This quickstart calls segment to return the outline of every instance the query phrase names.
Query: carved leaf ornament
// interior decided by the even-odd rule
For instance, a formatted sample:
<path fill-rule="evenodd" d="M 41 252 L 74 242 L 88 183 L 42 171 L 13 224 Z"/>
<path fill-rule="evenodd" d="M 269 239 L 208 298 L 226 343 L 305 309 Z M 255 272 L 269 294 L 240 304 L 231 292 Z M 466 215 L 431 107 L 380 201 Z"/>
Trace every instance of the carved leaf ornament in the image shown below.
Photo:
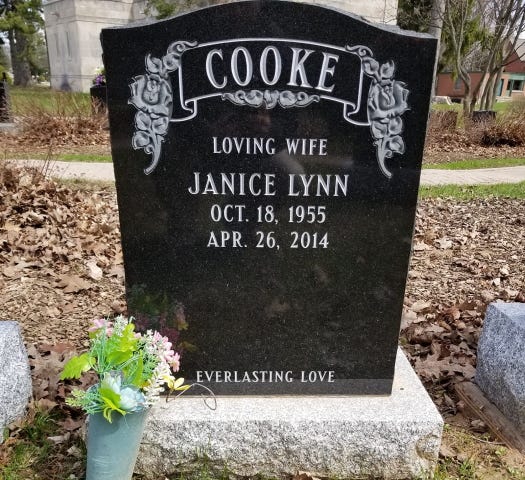
<path fill-rule="evenodd" d="M 172 43 L 168 48 L 167 53 L 162 59 L 154 58 L 149 53 L 146 57 L 146 66 L 147 74 L 134 77 L 131 86 L 131 96 L 128 102 L 136 107 L 138 111 L 135 116 L 135 132 L 132 138 L 132 145 L 135 150 L 142 149 L 148 154 L 152 155 L 152 163 L 144 170 L 147 175 L 153 172 L 159 162 L 161 151 L 161 144 L 167 132 L 173 108 L 173 94 L 169 74 L 177 71 L 180 67 L 180 61 L 182 53 L 189 48 L 196 46 L 197 42 L 180 41 Z"/>
<path fill-rule="evenodd" d="M 367 106 L 368 120 L 370 124 L 371 133 L 376 147 L 379 166 L 383 174 L 389 178 L 393 175 L 386 167 L 385 162 L 386 158 L 392 158 L 394 153 L 403 154 L 405 150 L 405 144 L 401 134 L 403 130 L 403 122 L 401 115 L 408 109 L 407 98 L 409 91 L 405 88 L 405 83 L 394 80 L 395 65 L 392 60 L 381 65 L 374 59 L 371 50 L 366 47 L 360 46 L 353 47 L 347 46 L 347 50 L 358 55 L 361 59 L 363 72 L 373 79 L 368 92 Z"/>
<path fill-rule="evenodd" d="M 303 107 L 315 102 L 320 102 L 320 95 L 310 95 L 304 92 L 295 93 L 290 91 L 266 90 L 264 92 L 259 90 L 253 90 L 246 92 L 241 90 L 234 93 L 226 93 L 222 95 L 222 100 L 228 100 L 237 105 L 245 105 L 258 108 L 263 107 L 267 109 L 273 109 L 278 103 L 282 108 L 299 107 Z"/>
<path fill-rule="evenodd" d="M 154 171 L 158 164 L 161 153 L 161 145 L 168 130 L 173 108 L 173 93 L 169 75 L 181 68 L 181 56 L 187 50 L 197 46 L 198 42 L 176 41 L 168 47 L 167 54 L 160 59 L 147 54 L 145 61 L 147 74 L 135 76 L 130 86 L 131 94 L 128 102 L 138 110 L 135 116 L 135 130 L 132 140 L 132 147 L 136 150 L 142 149 L 152 157 L 151 164 L 143 171 L 148 175 Z M 345 46 L 347 51 L 358 56 L 361 61 L 362 72 L 371 79 L 367 100 L 367 116 L 380 170 L 388 178 L 393 177 L 386 165 L 386 159 L 392 158 L 394 154 L 404 154 L 405 144 L 402 135 L 404 128 L 402 114 L 409 109 L 407 99 L 409 92 L 405 87 L 405 83 L 394 79 L 395 65 L 391 60 L 382 64 L 373 58 L 373 54 L 369 48 L 364 46 Z M 233 93 L 222 93 L 221 98 L 239 106 L 272 109 L 278 105 L 283 108 L 304 107 L 321 100 L 321 96 L 299 92 L 272 90 L 254 90 L 246 91 L 240 90 Z"/>

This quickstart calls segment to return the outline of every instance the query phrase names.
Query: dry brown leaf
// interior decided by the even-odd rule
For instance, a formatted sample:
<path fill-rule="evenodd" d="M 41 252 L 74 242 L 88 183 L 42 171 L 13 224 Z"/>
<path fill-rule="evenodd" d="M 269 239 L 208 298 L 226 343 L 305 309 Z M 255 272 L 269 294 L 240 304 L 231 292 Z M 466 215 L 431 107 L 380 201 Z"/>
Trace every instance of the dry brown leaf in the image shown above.
<path fill-rule="evenodd" d="M 9 278 L 20 277 L 21 275 L 20 271 L 14 266 L 7 266 L 2 269 L 2 273 L 4 276 Z"/>
<path fill-rule="evenodd" d="M 417 314 L 413 311 L 411 309 L 403 308 L 403 311 L 401 321 L 401 330 L 405 329 L 414 322 L 415 322 L 417 318 Z"/>
<path fill-rule="evenodd" d="M 64 289 L 64 293 L 77 293 L 83 290 L 89 290 L 92 286 L 89 282 L 76 275 L 59 275 L 59 280 L 57 286 Z"/>
<path fill-rule="evenodd" d="M 439 455 L 442 458 L 455 458 L 456 454 L 457 453 L 444 443 L 440 444 Z"/>
<path fill-rule="evenodd" d="M 64 433 L 66 434 L 47 437 L 48 440 L 54 444 L 59 444 L 67 442 L 70 438 L 71 436 L 70 432 L 69 432 Z"/>
<path fill-rule="evenodd" d="M 443 237 L 439 239 L 434 242 L 440 249 L 448 249 L 452 248 L 453 242 Z"/>
<path fill-rule="evenodd" d="M 40 398 L 35 401 L 35 405 L 38 410 L 44 412 L 49 412 L 59 405 L 58 404 L 58 403 L 47 398 Z"/>
<path fill-rule="evenodd" d="M 88 276 L 92 279 L 96 281 L 97 281 L 101 280 L 103 276 L 103 272 L 102 270 L 97 264 L 95 260 L 91 260 L 85 263 L 88 270 Z"/>
<path fill-rule="evenodd" d="M 452 306 L 452 307 L 445 309 L 443 313 L 446 316 L 453 320 L 457 320 L 461 317 L 461 313 L 459 308 L 456 306 Z"/>
<path fill-rule="evenodd" d="M 427 356 L 426 359 L 416 358 L 416 367 L 418 374 L 424 377 L 428 380 L 434 380 L 440 378 L 443 370 L 443 362 L 439 360 L 440 354 L 436 353 Z"/>
<path fill-rule="evenodd" d="M 72 343 L 66 342 L 61 342 L 53 345 L 47 344 L 42 344 L 39 349 L 43 352 L 55 352 L 59 354 L 69 353 L 75 351 L 75 347 Z"/>
<path fill-rule="evenodd" d="M 109 276 L 113 276 L 118 278 L 119 279 L 124 279 L 124 269 L 123 265 L 113 265 L 109 271 Z"/>
<path fill-rule="evenodd" d="M 425 243 L 421 241 L 415 241 L 413 245 L 413 250 L 417 252 L 424 251 L 431 249 L 431 247 Z"/>
<path fill-rule="evenodd" d="M 410 309 L 416 313 L 423 313 L 430 310 L 432 306 L 430 302 L 427 302 L 423 300 L 419 300 L 415 302 L 410 306 Z"/>
<path fill-rule="evenodd" d="M 82 417 L 76 420 L 70 417 L 68 417 L 63 421 L 58 422 L 58 423 L 64 430 L 69 431 L 73 431 L 82 428 L 85 423 L 85 419 Z"/>

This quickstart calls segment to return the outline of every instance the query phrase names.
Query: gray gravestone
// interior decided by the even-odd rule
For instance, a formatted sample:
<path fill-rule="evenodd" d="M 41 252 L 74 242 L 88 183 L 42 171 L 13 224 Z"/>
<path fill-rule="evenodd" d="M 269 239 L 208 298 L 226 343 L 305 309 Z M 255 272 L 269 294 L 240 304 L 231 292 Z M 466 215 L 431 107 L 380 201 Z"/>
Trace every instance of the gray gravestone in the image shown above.
<path fill-rule="evenodd" d="M 493 303 L 487 308 L 482 334 L 478 345 L 477 364 L 475 380 L 488 399 L 493 403 L 510 419 L 514 422 L 521 433 L 525 435 L 525 303 Z"/>
<path fill-rule="evenodd" d="M 28 402 L 32 392 L 32 386 L 27 353 L 23 341 L 18 323 L 11 321 L 0 321 L 0 433 L 10 423 L 20 418 L 24 415 Z M 0 434 L 0 442 L 4 436 Z"/>

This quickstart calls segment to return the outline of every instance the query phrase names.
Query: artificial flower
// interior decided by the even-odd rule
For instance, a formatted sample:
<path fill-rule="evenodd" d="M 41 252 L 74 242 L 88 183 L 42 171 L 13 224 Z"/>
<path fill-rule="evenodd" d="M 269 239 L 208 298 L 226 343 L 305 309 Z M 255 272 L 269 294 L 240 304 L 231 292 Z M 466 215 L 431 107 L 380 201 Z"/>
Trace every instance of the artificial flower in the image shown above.
<path fill-rule="evenodd" d="M 74 388 L 71 398 L 67 399 L 69 405 L 80 407 L 90 414 L 101 412 L 108 421 L 112 422 L 112 414 L 116 412 L 122 415 L 138 411 L 151 406 L 166 387 L 172 390 L 182 391 L 187 389 L 182 378 L 176 379 L 172 374 L 180 368 L 180 355 L 173 350 L 173 345 L 168 338 L 152 330 L 144 333 L 135 332 L 133 318 L 128 319 L 120 315 L 113 323 L 105 319 L 95 319 L 89 330 L 90 350 L 67 361 L 60 379 L 79 378 L 85 372 L 92 370 L 98 375 L 99 382 L 86 391 Z"/>

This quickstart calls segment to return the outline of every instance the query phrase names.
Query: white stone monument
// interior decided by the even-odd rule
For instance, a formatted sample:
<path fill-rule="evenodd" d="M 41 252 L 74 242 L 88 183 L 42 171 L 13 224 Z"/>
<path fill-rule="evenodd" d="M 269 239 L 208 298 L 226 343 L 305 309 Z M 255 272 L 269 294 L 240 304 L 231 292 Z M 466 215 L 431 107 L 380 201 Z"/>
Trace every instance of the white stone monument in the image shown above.
<path fill-rule="evenodd" d="M 50 69 L 51 87 L 58 90 L 67 90 L 88 92 L 94 78 L 96 69 L 102 67 L 102 52 L 99 39 L 102 28 L 127 24 L 144 18 L 145 0 L 48 0 L 43 3 Z M 396 24 L 398 0 L 301 0 L 306 2 L 329 6 L 354 13 L 374 22 Z"/>

